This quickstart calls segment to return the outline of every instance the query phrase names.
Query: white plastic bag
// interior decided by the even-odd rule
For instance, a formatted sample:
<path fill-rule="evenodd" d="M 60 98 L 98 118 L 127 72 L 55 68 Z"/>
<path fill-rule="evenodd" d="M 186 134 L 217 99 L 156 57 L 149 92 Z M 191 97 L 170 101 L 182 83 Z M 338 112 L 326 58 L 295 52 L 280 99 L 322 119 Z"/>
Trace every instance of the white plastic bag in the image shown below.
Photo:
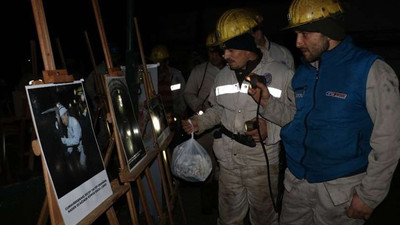
<path fill-rule="evenodd" d="M 192 137 L 186 141 L 181 143 L 175 147 L 172 155 L 171 170 L 174 175 L 187 181 L 194 182 L 201 182 L 205 180 L 210 174 L 212 170 L 212 162 L 210 157 L 205 149 L 194 139 L 194 136 L 192 132 Z"/>

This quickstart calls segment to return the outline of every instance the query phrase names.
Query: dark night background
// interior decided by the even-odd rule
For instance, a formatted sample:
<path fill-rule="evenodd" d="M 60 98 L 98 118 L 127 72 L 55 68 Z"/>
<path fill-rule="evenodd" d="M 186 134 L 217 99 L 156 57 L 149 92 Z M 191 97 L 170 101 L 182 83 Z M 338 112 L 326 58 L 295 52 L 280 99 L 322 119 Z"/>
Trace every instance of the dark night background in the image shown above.
<path fill-rule="evenodd" d="M 279 31 L 287 25 L 286 16 L 290 0 L 281 0 L 259 1 L 255 0 L 243 1 L 233 0 L 209 1 L 189 1 L 181 3 L 177 1 L 137 1 L 131 0 L 132 15 L 137 18 L 145 55 L 149 56 L 152 46 L 159 43 L 166 44 L 170 51 L 171 57 L 171 64 L 181 70 L 186 78 L 194 64 L 198 62 L 199 57 L 205 58 L 204 44 L 206 35 L 212 31 L 219 16 L 227 9 L 237 7 L 253 7 L 259 10 L 264 16 L 264 30 L 269 39 L 284 45 L 292 51 L 297 63 L 300 55 L 295 47 L 295 35 L 290 31 Z M 95 57 L 96 63 L 100 63 L 104 58 L 91 0 L 77 0 L 63 1 L 45 0 L 43 1 L 53 54 L 57 69 L 65 69 L 77 79 L 86 77 L 92 69 L 89 53 L 83 31 L 87 31 Z M 398 18 L 398 10 L 400 6 L 399 1 L 343 0 L 342 5 L 346 12 L 346 23 L 349 31 L 358 45 L 365 47 L 385 57 L 399 75 L 400 53 L 400 26 Z M 43 68 L 42 58 L 36 32 L 36 27 L 32 13 L 31 0 L 12 1 L 10 8 L 15 12 L 2 21 L 6 24 L 3 40 L 5 63 L 3 68 L 12 69 L 1 77 L 2 94 L 8 94 L 15 89 L 19 82 L 24 83 L 21 76 L 32 73 L 32 64 L 28 61 L 31 57 L 30 40 L 35 41 L 39 79 Z M 138 55 L 137 62 L 141 63 L 134 25 L 129 33 L 127 14 L 128 0 L 98 0 L 102 16 L 104 28 L 108 42 L 117 44 L 123 53 L 130 50 Z M 56 40 L 59 40 L 66 63 L 66 69 L 62 66 Z"/>

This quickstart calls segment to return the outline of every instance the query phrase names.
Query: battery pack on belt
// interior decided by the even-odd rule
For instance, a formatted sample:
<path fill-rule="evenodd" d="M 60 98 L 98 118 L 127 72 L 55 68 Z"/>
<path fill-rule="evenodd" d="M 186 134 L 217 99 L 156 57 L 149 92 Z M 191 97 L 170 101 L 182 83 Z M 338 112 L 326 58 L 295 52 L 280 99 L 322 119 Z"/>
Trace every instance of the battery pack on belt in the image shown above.
<path fill-rule="evenodd" d="M 236 141 L 244 145 L 251 147 L 255 147 L 256 145 L 256 143 L 251 136 L 238 133 L 236 134 L 232 132 L 227 129 L 222 125 L 221 126 L 219 131 L 228 137 L 235 140 Z"/>

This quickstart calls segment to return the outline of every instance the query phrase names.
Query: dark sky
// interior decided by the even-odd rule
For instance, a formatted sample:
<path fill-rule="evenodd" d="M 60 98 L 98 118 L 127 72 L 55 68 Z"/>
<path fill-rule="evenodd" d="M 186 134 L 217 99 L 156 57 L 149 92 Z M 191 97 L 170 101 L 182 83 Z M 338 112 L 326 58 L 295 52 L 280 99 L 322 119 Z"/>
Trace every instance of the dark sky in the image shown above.
<path fill-rule="evenodd" d="M 179 58 L 188 58 L 190 53 L 203 45 L 205 37 L 211 30 L 220 14 L 227 9 L 237 7 L 254 7 L 260 10 L 264 16 L 265 30 L 272 40 L 285 45 L 292 51 L 296 50 L 289 34 L 280 32 L 280 28 L 286 25 L 286 13 L 291 0 L 275 0 L 271 1 L 251 0 L 246 1 L 238 0 L 226 0 L 214 1 L 207 0 L 203 1 L 187 1 L 183 3 L 176 1 L 137 1 L 133 3 L 133 12 L 138 21 L 145 53 L 148 56 L 152 46 L 158 43 L 165 43 L 175 51 L 177 65 L 184 67 L 187 61 L 179 61 Z M 68 72 L 72 71 L 84 77 L 90 72 L 92 67 L 83 31 L 87 31 L 97 63 L 104 60 L 104 56 L 96 23 L 91 0 L 43 0 L 49 33 L 52 44 L 53 55 L 56 62 L 57 69 L 61 69 L 59 49 L 56 44 L 56 39 L 60 42 L 64 57 L 66 59 Z M 11 75 L 2 75 L 9 88 L 15 86 L 22 75 L 22 71 L 31 72 L 32 67 L 28 60 L 30 56 L 30 41 L 35 40 L 39 71 L 39 75 L 43 65 L 36 30 L 36 26 L 33 18 L 31 0 L 20 0 L 10 2 L 11 15 L 2 20 L 6 23 L 4 41 L 6 59 L 4 67 L 11 70 Z M 342 2 L 347 14 L 347 24 L 351 32 L 356 33 L 361 32 L 360 39 L 377 41 L 389 43 L 395 39 L 387 40 L 390 32 L 398 36 L 400 32 L 398 15 L 399 1 L 388 3 L 384 1 L 360 0 L 343 0 Z M 127 0 L 98 0 L 108 42 L 118 43 L 123 52 L 127 47 Z M 135 38 L 132 43 L 133 50 L 138 51 L 138 45 Z M 400 40 L 397 38 L 394 44 L 398 47 Z M 137 37 L 134 29 L 133 36 Z M 372 46 L 376 43 L 369 41 Z M 369 36 L 363 35 L 366 31 Z M 185 71 L 185 67 L 180 69 Z"/>

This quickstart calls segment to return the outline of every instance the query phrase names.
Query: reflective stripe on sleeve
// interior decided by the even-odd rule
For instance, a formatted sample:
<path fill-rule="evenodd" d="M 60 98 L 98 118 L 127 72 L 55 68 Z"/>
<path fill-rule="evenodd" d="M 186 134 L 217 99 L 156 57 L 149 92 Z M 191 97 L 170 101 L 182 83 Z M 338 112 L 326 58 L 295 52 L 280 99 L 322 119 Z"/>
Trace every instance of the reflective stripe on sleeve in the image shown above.
<path fill-rule="evenodd" d="M 238 83 L 234 84 L 228 85 L 225 85 L 216 87 L 216 96 L 227 94 L 229 94 L 236 93 L 240 91 L 238 85 Z"/>
<path fill-rule="evenodd" d="M 240 92 L 242 93 L 246 93 L 247 94 L 248 93 L 249 85 L 244 83 L 243 82 Z"/>
<path fill-rule="evenodd" d="M 170 87 L 171 91 L 173 91 L 181 89 L 181 83 L 179 83 L 177 84 L 171 85 Z"/>
<path fill-rule="evenodd" d="M 238 82 L 237 84 L 227 85 L 220 86 L 216 87 L 216 96 L 227 94 L 231 94 L 240 92 L 241 93 L 248 93 L 249 85 L 247 84 L 243 84 L 240 90 L 239 87 Z M 282 93 L 282 90 L 272 87 L 268 87 L 268 89 L 271 95 L 277 98 L 280 98 Z"/>
<path fill-rule="evenodd" d="M 280 98 L 281 96 L 282 91 L 279 89 L 271 87 L 268 87 L 268 89 L 270 93 L 273 97 Z"/>

